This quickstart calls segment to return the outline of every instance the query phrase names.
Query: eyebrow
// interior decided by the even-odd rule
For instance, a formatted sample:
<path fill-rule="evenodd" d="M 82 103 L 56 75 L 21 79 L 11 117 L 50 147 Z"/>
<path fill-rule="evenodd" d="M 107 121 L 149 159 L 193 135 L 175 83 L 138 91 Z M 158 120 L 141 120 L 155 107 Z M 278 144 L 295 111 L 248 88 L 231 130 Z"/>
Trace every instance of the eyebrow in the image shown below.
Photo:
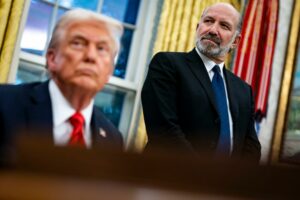
<path fill-rule="evenodd" d="M 206 18 L 211 19 L 215 20 L 213 17 L 209 16 L 204 16 L 203 19 L 208 19 Z"/>
<path fill-rule="evenodd" d="M 224 24 L 230 27 L 231 29 L 233 26 L 230 22 L 223 20 L 221 20 L 220 23 L 223 24 Z M 205 16 L 204 15 L 203 20 L 207 19 L 211 19 L 215 21 L 215 18 L 211 16 Z"/>
<path fill-rule="evenodd" d="M 73 33 L 75 34 L 71 35 L 70 40 L 78 39 L 83 40 L 87 40 L 87 39 L 83 34 L 79 33 Z"/>

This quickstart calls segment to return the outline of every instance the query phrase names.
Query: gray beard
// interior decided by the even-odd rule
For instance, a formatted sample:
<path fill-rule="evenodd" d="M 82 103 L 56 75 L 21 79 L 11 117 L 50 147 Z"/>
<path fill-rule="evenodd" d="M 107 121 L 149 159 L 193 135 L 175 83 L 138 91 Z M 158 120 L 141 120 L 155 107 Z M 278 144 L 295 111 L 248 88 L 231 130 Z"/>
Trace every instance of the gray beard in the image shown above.
<path fill-rule="evenodd" d="M 219 46 L 215 47 L 215 46 L 208 44 L 203 44 L 200 39 L 199 36 L 196 40 L 196 48 L 203 54 L 209 57 L 215 58 L 219 57 L 223 57 L 224 56 L 231 50 L 231 46 L 234 41 L 235 37 L 235 35 L 227 45 L 223 47 Z"/>

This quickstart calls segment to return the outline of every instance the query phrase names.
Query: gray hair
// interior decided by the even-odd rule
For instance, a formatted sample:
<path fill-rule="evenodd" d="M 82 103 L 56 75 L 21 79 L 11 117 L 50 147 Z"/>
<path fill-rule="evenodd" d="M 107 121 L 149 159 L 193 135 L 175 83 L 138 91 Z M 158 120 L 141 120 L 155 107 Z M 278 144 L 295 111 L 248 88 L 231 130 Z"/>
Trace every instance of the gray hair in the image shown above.
<path fill-rule="evenodd" d="M 55 48 L 58 44 L 60 40 L 61 40 L 66 29 L 71 23 L 90 20 L 96 21 L 102 24 L 105 24 L 107 28 L 114 43 L 113 45 L 114 49 L 114 53 L 117 53 L 120 47 L 120 39 L 122 35 L 123 31 L 123 27 L 121 23 L 116 20 L 106 16 L 88 10 L 82 9 L 74 9 L 69 11 L 68 11 L 60 18 L 55 27 L 53 31 L 51 39 L 48 46 L 48 49 L 53 48 Z"/>
<path fill-rule="evenodd" d="M 239 14 L 239 17 L 237 26 L 237 30 L 236 30 L 238 34 L 237 35 L 240 33 L 241 33 L 242 29 L 242 22 L 243 22 L 241 14 Z"/>

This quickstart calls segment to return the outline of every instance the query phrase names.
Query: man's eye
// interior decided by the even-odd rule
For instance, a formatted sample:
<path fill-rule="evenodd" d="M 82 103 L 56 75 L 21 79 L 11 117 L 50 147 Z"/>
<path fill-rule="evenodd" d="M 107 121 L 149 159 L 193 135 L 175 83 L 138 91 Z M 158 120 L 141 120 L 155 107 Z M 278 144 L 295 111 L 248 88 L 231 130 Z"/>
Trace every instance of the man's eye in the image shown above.
<path fill-rule="evenodd" d="M 97 48 L 99 52 L 108 52 L 109 50 L 109 48 L 105 45 L 99 45 L 101 46 L 97 46 L 99 47 Z"/>
<path fill-rule="evenodd" d="M 98 49 L 100 51 L 104 50 L 106 49 L 102 46 L 99 46 Z"/>
<path fill-rule="evenodd" d="M 71 45 L 75 48 L 80 48 L 84 47 L 84 42 L 76 40 L 75 40 L 71 42 Z"/>
<path fill-rule="evenodd" d="M 226 30 L 230 30 L 230 27 L 229 26 L 225 24 L 221 24 L 221 27 Z"/>
<path fill-rule="evenodd" d="M 207 19 L 203 21 L 206 23 L 212 23 L 212 20 L 211 19 Z"/>

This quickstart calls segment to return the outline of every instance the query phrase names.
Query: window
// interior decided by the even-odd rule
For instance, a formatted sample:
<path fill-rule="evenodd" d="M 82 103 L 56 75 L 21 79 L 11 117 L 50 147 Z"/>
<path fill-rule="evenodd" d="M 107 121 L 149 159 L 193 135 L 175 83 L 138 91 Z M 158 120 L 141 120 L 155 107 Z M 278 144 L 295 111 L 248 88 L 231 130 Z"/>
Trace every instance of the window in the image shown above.
<path fill-rule="evenodd" d="M 154 19 L 156 15 L 155 10 L 158 4 L 158 0 L 146 1 L 148 0 L 46 0 L 31 0 L 28 11 L 28 15 L 24 30 L 21 39 L 21 51 L 18 71 L 16 75 L 16 84 L 21 83 L 48 80 L 45 64 L 45 53 L 50 37 L 52 31 L 56 22 L 67 10 L 78 7 L 98 12 L 116 19 L 122 23 L 124 27 L 124 33 L 121 39 L 121 47 L 115 67 L 114 76 L 109 80 L 109 84 L 96 96 L 95 103 L 103 112 L 120 130 L 124 135 L 126 141 L 128 136 L 134 131 L 139 107 L 141 85 L 143 82 L 145 69 L 147 65 L 151 43 L 152 34 L 154 25 Z M 144 51 L 139 51 L 142 45 Z"/>
<path fill-rule="evenodd" d="M 121 48 L 113 75 L 121 78 L 125 78 L 127 63 L 132 39 L 135 28 L 135 25 L 139 8 L 140 0 L 114 0 L 116 1 L 107 0 L 101 1 L 102 4 L 96 0 L 91 0 L 87 1 L 83 0 L 57 0 L 59 1 L 51 0 L 46 1 L 38 0 L 31 0 L 29 12 L 27 21 L 21 42 L 21 48 L 23 51 L 42 56 L 44 55 L 50 38 L 50 35 L 56 22 L 65 11 L 74 8 L 82 8 L 94 11 L 101 11 L 102 14 L 107 15 L 121 21 L 124 25 L 124 33 L 121 42 Z"/>

